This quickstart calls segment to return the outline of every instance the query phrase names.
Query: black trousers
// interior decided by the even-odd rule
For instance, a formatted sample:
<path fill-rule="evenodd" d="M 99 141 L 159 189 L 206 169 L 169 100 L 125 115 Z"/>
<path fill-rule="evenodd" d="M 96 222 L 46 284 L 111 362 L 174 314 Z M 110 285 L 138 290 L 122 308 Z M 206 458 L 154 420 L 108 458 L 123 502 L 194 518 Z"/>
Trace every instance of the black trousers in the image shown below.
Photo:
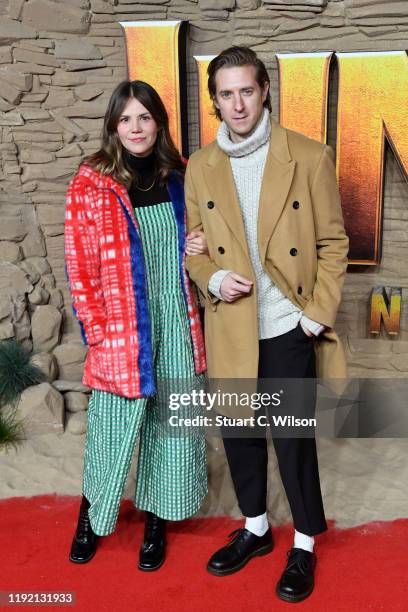
<path fill-rule="evenodd" d="M 311 536 L 327 530 L 321 493 L 315 437 L 292 438 L 272 437 L 282 481 L 290 506 L 295 530 Z M 242 438 L 228 437 L 224 428 L 223 432 L 223 441 L 238 502 L 243 516 L 254 517 L 266 512 L 267 486 L 267 466 L 268 458 L 266 437 L 261 435 Z M 293 378 L 304 379 L 315 379 L 316 375 L 314 345 L 315 339 L 308 337 L 299 325 L 295 329 L 278 337 L 259 341 L 259 364 L 258 375 L 259 379 Z M 316 382 L 308 381 L 307 394 L 303 394 L 301 399 L 305 404 L 304 414 L 314 414 Z"/>

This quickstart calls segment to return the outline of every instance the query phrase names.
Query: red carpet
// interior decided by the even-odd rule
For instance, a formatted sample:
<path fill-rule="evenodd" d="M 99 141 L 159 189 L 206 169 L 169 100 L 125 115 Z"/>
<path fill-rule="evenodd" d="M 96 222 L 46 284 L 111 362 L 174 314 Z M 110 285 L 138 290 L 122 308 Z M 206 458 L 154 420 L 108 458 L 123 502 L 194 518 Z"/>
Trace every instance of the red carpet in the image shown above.
<path fill-rule="evenodd" d="M 76 611 L 110 610 L 114 611 L 161 612 L 165 610 L 197 612 L 290 610 L 293 605 L 278 601 L 274 591 L 286 558 L 286 550 L 292 545 L 292 529 L 290 525 L 274 529 L 276 546 L 270 555 L 254 559 L 240 572 L 224 578 L 213 577 L 205 571 L 206 560 L 225 540 L 226 535 L 242 523 L 225 518 L 197 519 L 171 524 L 168 535 L 168 555 L 165 565 L 159 570 L 150 574 L 140 572 L 135 565 L 143 530 L 143 518 L 128 501 L 123 503 L 116 533 L 102 539 L 95 558 L 88 565 L 78 566 L 70 563 L 67 558 L 79 508 L 79 498 L 48 496 L 31 498 L 16 498 L 0 501 L 0 549 L 1 553 L 0 590 L 76 592 Z M 408 611 L 408 575 L 407 570 L 408 518 L 390 522 L 377 522 L 345 530 L 331 528 L 319 537 L 317 547 L 318 561 L 315 590 L 311 597 L 297 605 L 298 609 L 316 612 L 379 610 Z M 38 606 L 14 606 L 6 609 L 45 609 Z"/>

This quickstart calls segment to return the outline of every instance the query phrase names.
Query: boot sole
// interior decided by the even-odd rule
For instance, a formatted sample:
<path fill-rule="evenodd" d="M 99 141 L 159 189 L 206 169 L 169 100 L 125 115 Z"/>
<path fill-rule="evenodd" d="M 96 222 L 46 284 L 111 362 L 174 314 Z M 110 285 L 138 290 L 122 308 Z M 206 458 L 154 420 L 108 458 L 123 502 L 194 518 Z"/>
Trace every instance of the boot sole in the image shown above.
<path fill-rule="evenodd" d="M 307 598 L 313 591 L 314 587 L 314 585 L 305 593 L 299 596 L 291 596 L 280 592 L 279 587 L 279 582 L 276 588 L 276 593 L 279 598 L 285 602 L 294 603 L 300 602 Z"/>
<path fill-rule="evenodd" d="M 81 560 L 75 558 L 71 556 L 71 553 L 69 556 L 69 561 L 76 564 L 84 564 L 92 560 L 96 553 L 96 550 L 95 550 L 92 555 L 85 559 L 81 559 Z"/>
<path fill-rule="evenodd" d="M 138 564 L 138 568 L 140 571 L 149 572 L 155 571 L 159 569 L 164 564 L 165 558 L 163 558 L 159 564 L 153 567 L 147 568 L 140 565 L 140 563 Z"/>
<path fill-rule="evenodd" d="M 265 546 L 250 554 L 240 563 L 232 568 L 224 570 L 217 570 L 213 568 L 208 564 L 207 567 L 207 571 L 213 575 L 221 577 L 232 574 L 240 570 L 253 558 L 257 556 L 261 556 L 271 553 L 274 547 L 273 542 L 272 544 Z"/>

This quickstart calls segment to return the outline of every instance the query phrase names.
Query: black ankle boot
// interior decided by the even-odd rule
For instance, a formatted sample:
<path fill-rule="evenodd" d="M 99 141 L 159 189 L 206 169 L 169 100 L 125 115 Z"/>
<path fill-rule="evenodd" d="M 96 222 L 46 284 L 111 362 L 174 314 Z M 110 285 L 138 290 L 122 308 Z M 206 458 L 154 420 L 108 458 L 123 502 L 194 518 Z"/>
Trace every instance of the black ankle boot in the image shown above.
<path fill-rule="evenodd" d="M 144 536 L 144 541 L 141 547 L 139 555 L 139 569 L 143 571 L 153 571 L 161 567 L 165 559 L 165 549 L 166 545 L 165 536 L 165 520 L 152 513 L 148 512 L 147 511 L 146 516 Z"/>
<path fill-rule="evenodd" d="M 98 536 L 93 532 L 88 515 L 88 509 L 90 505 L 89 501 L 83 495 L 81 503 L 78 520 L 76 532 L 73 540 L 69 557 L 70 561 L 74 563 L 85 563 L 91 560 L 95 554 L 96 550 L 96 545 Z"/>

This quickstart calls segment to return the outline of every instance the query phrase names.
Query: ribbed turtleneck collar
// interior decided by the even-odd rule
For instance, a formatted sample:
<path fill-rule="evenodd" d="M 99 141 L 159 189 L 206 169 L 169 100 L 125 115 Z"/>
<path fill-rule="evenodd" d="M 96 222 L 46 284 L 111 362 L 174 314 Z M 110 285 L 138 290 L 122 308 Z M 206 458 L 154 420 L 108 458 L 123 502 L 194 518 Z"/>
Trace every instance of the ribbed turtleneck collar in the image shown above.
<path fill-rule="evenodd" d="M 129 189 L 129 193 L 132 204 L 134 208 L 149 206 L 164 202 L 170 201 L 170 197 L 166 185 L 161 183 L 158 179 L 158 175 L 156 153 L 153 151 L 150 155 L 143 157 L 138 157 L 125 150 L 124 154 L 124 158 L 130 170 L 134 175 L 134 179 Z"/>
<path fill-rule="evenodd" d="M 230 157 L 243 157 L 252 153 L 267 142 L 269 140 L 271 129 L 269 113 L 268 109 L 264 107 L 262 118 L 254 132 L 247 138 L 241 142 L 235 143 L 230 139 L 229 128 L 223 120 L 217 132 L 217 142 L 220 148 Z"/>
<path fill-rule="evenodd" d="M 139 173 L 145 174 L 150 172 L 155 168 L 156 156 L 155 150 L 147 156 L 143 157 L 134 155 L 127 150 L 126 149 L 124 153 L 126 161 L 131 169 Z"/>

